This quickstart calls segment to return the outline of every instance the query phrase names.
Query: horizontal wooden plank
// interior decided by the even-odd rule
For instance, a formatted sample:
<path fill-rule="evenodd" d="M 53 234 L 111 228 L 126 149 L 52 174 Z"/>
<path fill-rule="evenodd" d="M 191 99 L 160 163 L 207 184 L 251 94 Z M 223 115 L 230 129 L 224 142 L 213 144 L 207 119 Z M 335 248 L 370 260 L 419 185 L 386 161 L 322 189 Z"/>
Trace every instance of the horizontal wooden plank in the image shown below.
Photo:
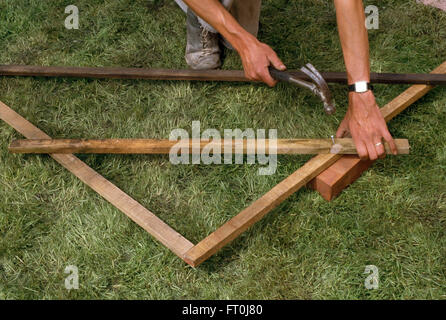
<path fill-rule="evenodd" d="M 251 81 L 246 78 L 242 70 L 221 70 L 159 69 L 133 68 L 111 67 L 81 67 L 47 66 L 9 65 L 0 65 L 0 76 L 24 76 L 57 77 L 92 78 L 103 79 L 134 79 L 157 80 L 184 80 L 207 81 L 223 81 L 244 82 Z M 437 74 L 395 73 L 371 73 L 371 83 L 398 84 L 415 84 L 446 85 L 446 76 Z M 327 83 L 336 83 L 347 84 L 347 76 L 345 72 L 320 72 Z M 290 70 L 290 73 L 295 77 L 305 80 L 310 80 L 307 75 L 298 70 Z"/>
<path fill-rule="evenodd" d="M 353 140 L 348 138 L 334 140 L 335 145 L 331 139 L 277 139 L 271 146 L 272 140 L 266 139 L 233 139 L 195 140 L 191 139 L 176 141 L 149 139 L 103 139 L 99 140 L 89 139 L 40 139 L 14 140 L 9 147 L 9 151 L 13 153 L 51 153 L 68 154 L 72 153 L 119 154 L 169 154 L 171 150 L 184 153 L 200 153 L 204 151 L 212 153 L 255 154 L 327 154 L 331 153 L 340 154 L 357 154 Z M 395 139 L 399 154 L 409 154 L 409 143 L 407 139 Z M 389 146 L 385 143 L 386 152 L 391 154 Z"/>

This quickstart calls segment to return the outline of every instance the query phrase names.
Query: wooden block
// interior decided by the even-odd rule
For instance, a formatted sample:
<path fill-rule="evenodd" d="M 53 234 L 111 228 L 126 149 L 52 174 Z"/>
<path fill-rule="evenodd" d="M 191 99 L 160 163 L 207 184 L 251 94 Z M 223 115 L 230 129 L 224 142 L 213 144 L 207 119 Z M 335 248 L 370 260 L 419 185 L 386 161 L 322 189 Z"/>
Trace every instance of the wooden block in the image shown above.
<path fill-rule="evenodd" d="M 361 174 L 371 166 L 374 162 L 369 160 L 367 161 L 361 161 L 356 155 L 345 155 L 330 167 L 330 170 L 326 170 L 310 182 L 308 186 L 313 189 L 318 191 L 325 200 L 330 201 L 340 193 L 345 187 L 349 185 L 359 178 Z"/>
<path fill-rule="evenodd" d="M 372 161 L 361 162 L 358 156 L 344 156 L 315 178 L 308 186 L 313 189 L 318 191 L 326 200 L 330 201 L 349 185 L 358 179 L 362 174 L 366 170 L 372 165 Z M 434 87 L 426 85 L 413 85 L 381 109 L 382 114 L 387 122 L 403 111 L 409 106 L 429 92 Z M 441 74 L 446 73 L 446 61 L 432 72 L 432 74 Z"/>

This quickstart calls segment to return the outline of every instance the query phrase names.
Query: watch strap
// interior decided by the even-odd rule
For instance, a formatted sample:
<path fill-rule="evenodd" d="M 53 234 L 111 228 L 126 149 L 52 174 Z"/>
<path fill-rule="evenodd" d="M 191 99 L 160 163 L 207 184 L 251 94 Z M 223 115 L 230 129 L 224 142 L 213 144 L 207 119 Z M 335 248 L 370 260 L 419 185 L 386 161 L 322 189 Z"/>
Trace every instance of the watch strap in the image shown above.
<path fill-rule="evenodd" d="M 356 92 L 361 93 L 366 92 L 370 90 L 373 90 L 373 86 L 368 82 L 358 82 L 348 86 L 349 92 Z M 358 87 L 359 87 L 361 86 L 363 87 L 362 90 L 359 90 Z"/>

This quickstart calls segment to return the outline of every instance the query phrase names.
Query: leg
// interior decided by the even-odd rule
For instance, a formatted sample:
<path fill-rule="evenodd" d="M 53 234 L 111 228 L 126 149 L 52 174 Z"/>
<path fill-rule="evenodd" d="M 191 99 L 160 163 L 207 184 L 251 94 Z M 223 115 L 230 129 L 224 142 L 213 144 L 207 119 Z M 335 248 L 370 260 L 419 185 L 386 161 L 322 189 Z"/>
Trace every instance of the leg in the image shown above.
<path fill-rule="evenodd" d="M 211 69 L 215 69 L 221 66 L 219 40 L 217 31 L 203 20 L 195 15 L 193 11 L 181 0 L 174 0 L 187 15 L 187 41 L 185 57 L 187 64 L 193 69 L 200 70 Z M 233 0 L 223 0 L 223 5 L 231 5 Z"/>
<path fill-rule="evenodd" d="M 234 0 L 232 4 L 229 8 L 230 12 L 233 16 L 240 24 L 244 29 L 256 37 L 257 37 L 259 27 L 259 23 L 261 7 L 261 0 Z M 222 38 L 224 46 L 232 50 L 234 50 L 230 44 L 226 39 Z"/>
<path fill-rule="evenodd" d="M 230 9 L 231 13 L 244 29 L 253 35 L 257 37 L 259 26 L 259 22 L 261 7 L 261 0 L 235 0 Z"/>
<path fill-rule="evenodd" d="M 193 69 L 199 70 L 214 69 L 218 68 L 221 64 L 220 53 L 219 38 L 218 34 L 211 31 L 201 24 L 198 18 L 189 7 L 187 10 L 187 40 L 185 58 L 188 65 Z"/>
<path fill-rule="evenodd" d="M 193 13 L 182 0 L 175 0 L 182 10 L 187 13 L 187 32 L 186 61 L 189 66 L 193 69 L 215 69 L 221 66 L 219 40 L 217 31 L 211 26 Z M 259 21 L 261 5 L 261 0 L 221 0 L 222 3 L 231 13 L 241 25 L 246 30 L 255 36 L 257 36 L 259 25 Z M 229 43 L 224 39 L 222 39 L 225 46 L 232 49 Z"/>
<path fill-rule="evenodd" d="M 199 17 L 197 17 L 202 27 L 209 31 L 213 33 L 219 33 L 214 28 L 205 21 Z M 233 3 L 236 0 L 220 0 L 223 6 L 228 10 L 232 7 Z M 175 1 L 186 14 L 188 11 L 188 6 L 181 0 L 175 0 Z"/>

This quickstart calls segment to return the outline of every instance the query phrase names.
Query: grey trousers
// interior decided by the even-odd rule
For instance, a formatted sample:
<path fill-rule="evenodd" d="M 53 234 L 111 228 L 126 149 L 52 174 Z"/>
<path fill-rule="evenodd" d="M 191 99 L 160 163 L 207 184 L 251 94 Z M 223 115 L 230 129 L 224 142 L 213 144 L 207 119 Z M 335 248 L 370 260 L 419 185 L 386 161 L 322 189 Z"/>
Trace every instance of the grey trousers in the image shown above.
<path fill-rule="evenodd" d="M 244 29 L 253 35 L 257 36 L 259 26 L 259 22 L 261 5 L 261 0 L 220 0 L 225 8 L 228 10 Z M 218 32 L 215 29 L 202 19 L 198 18 L 201 24 L 206 30 L 216 33 Z M 185 12 L 187 12 L 188 6 L 181 0 L 174 0 L 181 8 Z"/>

